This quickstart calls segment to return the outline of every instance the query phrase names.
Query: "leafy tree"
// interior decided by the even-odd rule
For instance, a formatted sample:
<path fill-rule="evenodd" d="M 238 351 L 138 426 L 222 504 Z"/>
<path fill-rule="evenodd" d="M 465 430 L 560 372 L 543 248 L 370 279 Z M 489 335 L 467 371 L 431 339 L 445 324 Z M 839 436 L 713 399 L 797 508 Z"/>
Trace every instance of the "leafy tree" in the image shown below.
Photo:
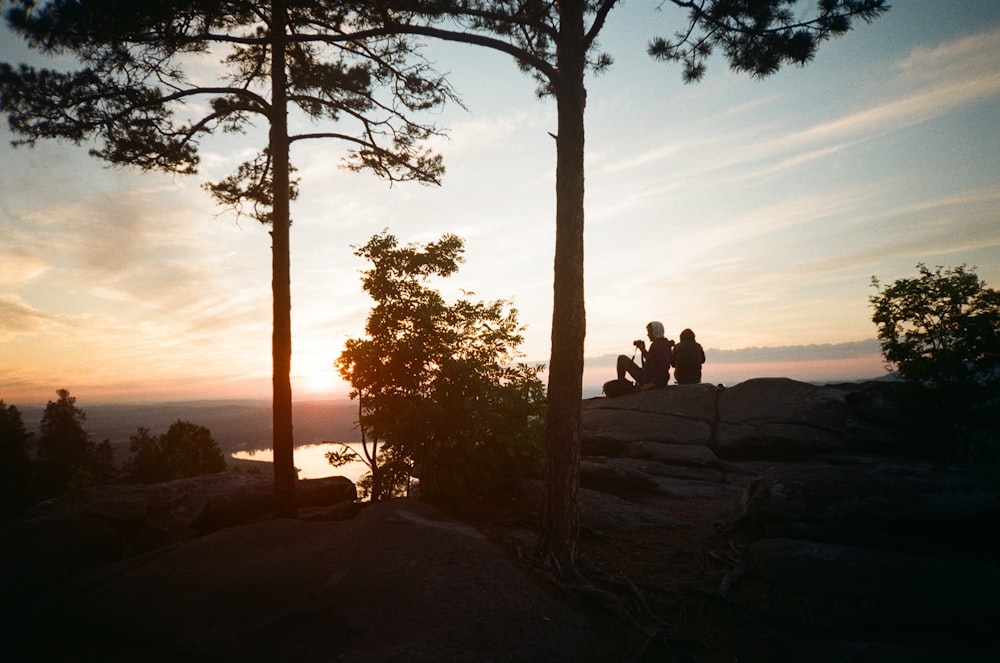
<path fill-rule="evenodd" d="M 215 132 L 243 132 L 258 122 L 268 127 L 267 146 L 224 181 L 207 185 L 218 200 L 271 226 L 273 285 L 273 437 L 276 511 L 282 515 L 294 515 L 296 471 L 293 464 L 289 239 L 290 201 L 296 195 L 288 153 L 295 142 L 329 137 L 347 142 L 346 168 L 371 170 L 388 179 L 437 183 L 443 171 L 440 158 L 421 146 L 437 129 L 413 122 L 408 115 L 444 103 L 453 93 L 400 35 L 382 34 L 363 39 L 344 33 L 371 24 L 372 3 L 361 0 L 148 0 L 139 3 L 116 0 L 0 0 L 8 6 L 7 22 L 32 47 L 44 53 L 73 56 L 83 68 L 70 72 L 0 64 L 0 112 L 6 113 L 17 144 L 31 145 L 43 138 L 96 142 L 91 154 L 112 164 L 186 174 L 197 172 L 199 141 Z M 306 120 L 336 122 L 339 130 L 289 133 L 289 114 Z M 194 55 L 218 57 L 224 66 L 215 71 Z M 213 73 L 219 74 L 214 82 L 197 83 Z"/>
<path fill-rule="evenodd" d="M 885 287 L 873 276 L 872 283 L 878 293 L 869 298 L 884 358 L 909 388 L 909 404 L 914 410 L 912 419 L 924 433 L 945 441 L 952 455 L 966 457 L 977 452 L 981 445 L 976 442 L 1000 433 L 1000 292 L 987 287 L 973 269 L 963 265 L 953 268 L 937 267 L 933 270 L 921 263 L 916 266 L 920 276 L 900 279 Z"/>
<path fill-rule="evenodd" d="M 160 440 L 161 447 L 173 475 L 182 478 L 223 471 L 226 469 L 225 457 L 217 444 L 212 437 L 209 428 L 188 422 L 179 420 L 172 424 Z"/>
<path fill-rule="evenodd" d="M 226 467 L 225 458 L 221 450 L 212 437 L 209 428 L 185 421 L 179 420 L 170 426 L 167 432 L 157 437 L 151 435 L 147 427 L 139 427 L 129 440 L 130 458 L 125 467 L 124 473 L 127 480 L 138 483 L 156 483 L 224 471 Z"/>
<path fill-rule="evenodd" d="M 556 183 L 556 227 L 551 348 L 548 390 L 545 498 L 538 554 L 543 562 L 558 571 L 575 567 L 579 525 L 580 415 L 585 331 L 584 276 L 584 153 L 586 89 L 585 72 L 604 69 L 612 63 L 610 55 L 595 51 L 598 38 L 618 0 L 379 0 L 387 29 L 471 44 L 507 53 L 540 82 L 540 93 L 554 96 L 558 113 Z M 682 64 L 685 81 L 701 79 L 708 59 L 719 48 L 733 69 L 761 78 L 774 73 L 784 64 L 806 64 L 823 40 L 848 32 L 854 20 L 871 21 L 888 8 L 885 0 L 819 0 L 814 16 L 805 18 L 796 8 L 797 0 L 663 0 L 656 9 L 671 5 L 688 13 L 685 27 L 671 40 L 657 37 L 648 44 L 651 57 Z"/>
<path fill-rule="evenodd" d="M 0 521 L 5 520 L 23 511 L 31 502 L 31 462 L 29 452 L 32 436 L 25 427 L 20 411 L 13 405 L 7 406 L 0 399 Z"/>
<path fill-rule="evenodd" d="M 431 278 L 451 276 L 462 260 L 463 242 L 455 234 L 424 245 L 399 245 L 396 238 L 384 231 L 354 252 L 373 264 L 362 276 L 363 289 L 377 302 L 366 321 L 366 338 L 349 339 L 336 363 L 340 373 L 352 383 L 352 398 L 360 398 L 360 428 L 374 446 L 367 458 L 373 471 L 373 499 L 389 496 L 399 475 L 398 462 L 414 463 L 419 474 L 422 494 L 465 498 L 481 496 L 506 477 L 531 475 L 540 461 L 544 389 L 537 375 L 543 367 L 516 363 L 516 347 L 523 341 L 516 311 L 505 301 L 473 302 L 463 298 L 450 305 L 429 283 Z M 397 465 L 389 467 L 392 476 L 388 482 L 378 476 L 378 442 L 383 443 Z"/>

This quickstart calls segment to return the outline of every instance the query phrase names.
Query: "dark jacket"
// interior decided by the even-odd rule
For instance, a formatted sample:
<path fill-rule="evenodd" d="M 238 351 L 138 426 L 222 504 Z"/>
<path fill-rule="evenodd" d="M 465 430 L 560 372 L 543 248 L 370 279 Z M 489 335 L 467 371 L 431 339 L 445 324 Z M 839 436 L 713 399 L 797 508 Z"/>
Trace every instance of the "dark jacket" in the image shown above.
<path fill-rule="evenodd" d="M 705 361 L 704 350 L 700 344 L 691 340 L 682 340 L 673 347 L 672 364 L 675 368 L 675 378 L 679 384 L 691 384 L 701 382 L 702 370 L 702 365 Z"/>
<path fill-rule="evenodd" d="M 642 367 L 641 384 L 653 383 L 656 387 L 665 386 L 669 381 L 669 372 L 672 358 L 671 351 L 672 343 L 663 337 L 653 340 L 648 350 L 642 353 L 644 362 Z"/>

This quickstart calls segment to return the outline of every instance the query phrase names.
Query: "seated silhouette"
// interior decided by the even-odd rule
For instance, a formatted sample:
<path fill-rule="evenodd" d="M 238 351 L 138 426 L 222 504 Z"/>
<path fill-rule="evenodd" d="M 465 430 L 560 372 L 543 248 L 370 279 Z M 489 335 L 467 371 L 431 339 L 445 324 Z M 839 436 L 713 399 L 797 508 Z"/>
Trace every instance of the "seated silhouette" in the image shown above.
<path fill-rule="evenodd" d="M 644 340 L 637 340 L 633 342 L 637 352 L 641 352 L 641 365 L 637 364 L 634 359 L 624 355 L 619 355 L 617 361 L 617 391 L 623 391 L 627 387 L 645 390 L 668 385 L 672 356 L 671 349 L 675 343 L 665 337 L 663 324 L 658 321 L 651 321 L 646 327 L 650 345 L 648 350 Z M 628 382 L 626 375 L 632 378 L 635 383 Z"/>
<path fill-rule="evenodd" d="M 675 379 L 678 384 L 696 384 L 701 382 L 702 376 L 702 366 L 706 360 L 703 348 L 695 339 L 695 333 L 689 328 L 685 328 L 680 335 L 680 342 L 675 345 L 672 350 L 672 360 L 671 364 L 675 369 Z"/>

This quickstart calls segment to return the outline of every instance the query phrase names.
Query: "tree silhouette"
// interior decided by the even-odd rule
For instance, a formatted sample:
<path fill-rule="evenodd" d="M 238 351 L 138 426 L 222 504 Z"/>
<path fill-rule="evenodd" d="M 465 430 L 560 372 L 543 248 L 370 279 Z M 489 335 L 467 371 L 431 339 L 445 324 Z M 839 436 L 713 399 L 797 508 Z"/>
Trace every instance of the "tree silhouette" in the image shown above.
<path fill-rule="evenodd" d="M 584 283 L 584 154 L 586 90 L 585 72 L 609 67 L 612 57 L 595 51 L 598 38 L 618 0 L 378 0 L 386 29 L 470 44 L 507 53 L 540 82 L 540 93 L 554 96 L 558 114 L 556 184 L 556 221 L 551 348 L 549 367 L 545 496 L 538 553 L 542 562 L 558 571 L 575 568 L 579 525 L 580 428 L 585 320 Z M 814 17 L 802 19 L 795 10 L 799 0 L 663 0 L 656 8 L 670 5 L 687 12 L 686 26 L 670 40 L 658 37 L 649 43 L 649 55 L 662 60 L 682 62 L 685 80 L 698 80 L 712 51 L 720 48 L 732 68 L 759 77 L 770 75 L 786 64 L 808 63 L 822 40 L 847 32 L 855 19 L 870 21 L 887 9 L 886 0 L 819 0 Z"/>
<path fill-rule="evenodd" d="M 911 421 L 917 422 L 919 432 L 958 457 L 967 458 L 980 452 L 985 438 L 1000 435 L 1000 291 L 988 287 L 972 269 L 963 265 L 953 268 L 936 267 L 933 271 L 924 264 L 917 264 L 919 276 L 899 279 L 885 287 L 873 276 L 872 284 L 878 292 L 869 299 L 883 356 L 909 389 L 907 403 L 912 409 Z"/>
<path fill-rule="evenodd" d="M 30 505 L 31 497 L 31 462 L 29 452 L 32 436 L 26 429 L 19 409 L 13 405 L 8 406 L 0 399 L 0 521 L 16 515 Z"/>
<path fill-rule="evenodd" d="M 390 180 L 436 183 L 444 171 L 440 158 L 421 146 L 438 129 L 411 121 L 410 115 L 453 98 L 450 88 L 415 52 L 404 36 L 384 34 L 362 39 L 344 32 L 372 24 L 371 3 L 330 0 L 55 0 L 37 5 L 31 0 L 8 0 L 7 22 L 33 48 L 47 54 L 69 54 L 84 66 L 72 72 L 0 64 L 0 112 L 6 113 L 17 143 L 30 145 L 45 137 L 80 142 L 96 140 L 92 155 L 113 164 L 187 174 L 197 172 L 199 142 L 212 132 L 245 132 L 259 119 L 268 125 L 267 146 L 224 181 L 207 185 L 218 200 L 269 225 L 272 242 L 273 338 L 273 437 L 276 513 L 287 516 L 295 513 L 290 367 L 291 352 L 289 237 L 290 201 L 296 194 L 290 174 L 289 147 L 299 141 L 331 137 L 349 144 L 343 163 L 352 170 L 369 169 Z M 339 130 L 290 134 L 287 121 L 293 112 L 308 120 L 334 122 Z M 222 59 L 222 70 L 211 70 L 206 56 Z M 214 73 L 218 76 L 212 83 L 192 82 Z"/>
<path fill-rule="evenodd" d="M 400 245 L 394 236 L 383 231 L 354 252 L 373 265 L 362 273 L 363 288 L 376 302 L 365 323 L 366 338 L 349 339 L 336 363 L 340 372 L 352 384 L 352 397 L 360 398 L 360 427 L 374 451 L 365 454 L 372 471 L 372 498 L 379 499 L 391 495 L 395 478 L 402 476 L 398 463 L 414 464 L 419 470 L 421 494 L 467 500 L 483 496 L 502 480 L 530 474 L 541 455 L 541 421 L 544 408 L 544 392 L 537 374 L 543 368 L 515 362 L 522 338 L 516 310 L 507 301 L 477 302 L 464 298 L 450 304 L 428 282 L 430 278 L 451 276 L 462 261 L 463 241 L 453 234 L 423 245 Z M 381 441 L 397 465 L 380 469 L 377 445 Z"/>
<path fill-rule="evenodd" d="M 164 433 L 157 437 L 151 435 L 148 428 L 142 426 L 129 438 L 130 459 L 126 464 L 124 472 L 126 480 L 138 483 L 156 483 L 224 471 L 226 467 L 225 457 L 208 428 L 185 421 L 178 420 Z"/>
<path fill-rule="evenodd" d="M 44 411 L 37 438 L 37 452 L 42 490 L 44 495 L 58 495 L 66 489 L 75 473 L 89 467 L 91 443 L 88 433 L 82 428 L 86 417 L 85 412 L 76 406 L 76 399 L 69 394 L 68 390 L 61 389 L 57 391 L 58 400 L 48 402 Z"/>

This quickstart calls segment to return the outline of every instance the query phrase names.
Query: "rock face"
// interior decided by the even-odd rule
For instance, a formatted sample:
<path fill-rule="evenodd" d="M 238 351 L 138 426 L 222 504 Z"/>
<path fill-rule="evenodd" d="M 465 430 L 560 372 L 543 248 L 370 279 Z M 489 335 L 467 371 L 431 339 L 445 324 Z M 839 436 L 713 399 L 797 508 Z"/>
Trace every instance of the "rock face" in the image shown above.
<path fill-rule="evenodd" d="M 998 528 L 1000 524 L 1000 482 L 996 465 L 942 465 L 910 456 L 904 423 L 892 402 L 892 384 L 814 386 L 785 379 L 758 379 L 723 390 L 710 385 L 680 386 L 583 402 L 583 486 L 626 495 L 669 514 L 677 499 L 716 494 L 732 498 L 733 510 L 721 514 L 722 524 L 740 546 L 718 592 L 737 605 L 745 588 L 778 596 L 783 606 L 827 604 L 824 628 L 817 628 L 814 610 L 776 612 L 770 619 L 803 620 L 802 627 L 851 636 L 819 638 L 802 660 L 987 660 L 1000 583 Z"/>

